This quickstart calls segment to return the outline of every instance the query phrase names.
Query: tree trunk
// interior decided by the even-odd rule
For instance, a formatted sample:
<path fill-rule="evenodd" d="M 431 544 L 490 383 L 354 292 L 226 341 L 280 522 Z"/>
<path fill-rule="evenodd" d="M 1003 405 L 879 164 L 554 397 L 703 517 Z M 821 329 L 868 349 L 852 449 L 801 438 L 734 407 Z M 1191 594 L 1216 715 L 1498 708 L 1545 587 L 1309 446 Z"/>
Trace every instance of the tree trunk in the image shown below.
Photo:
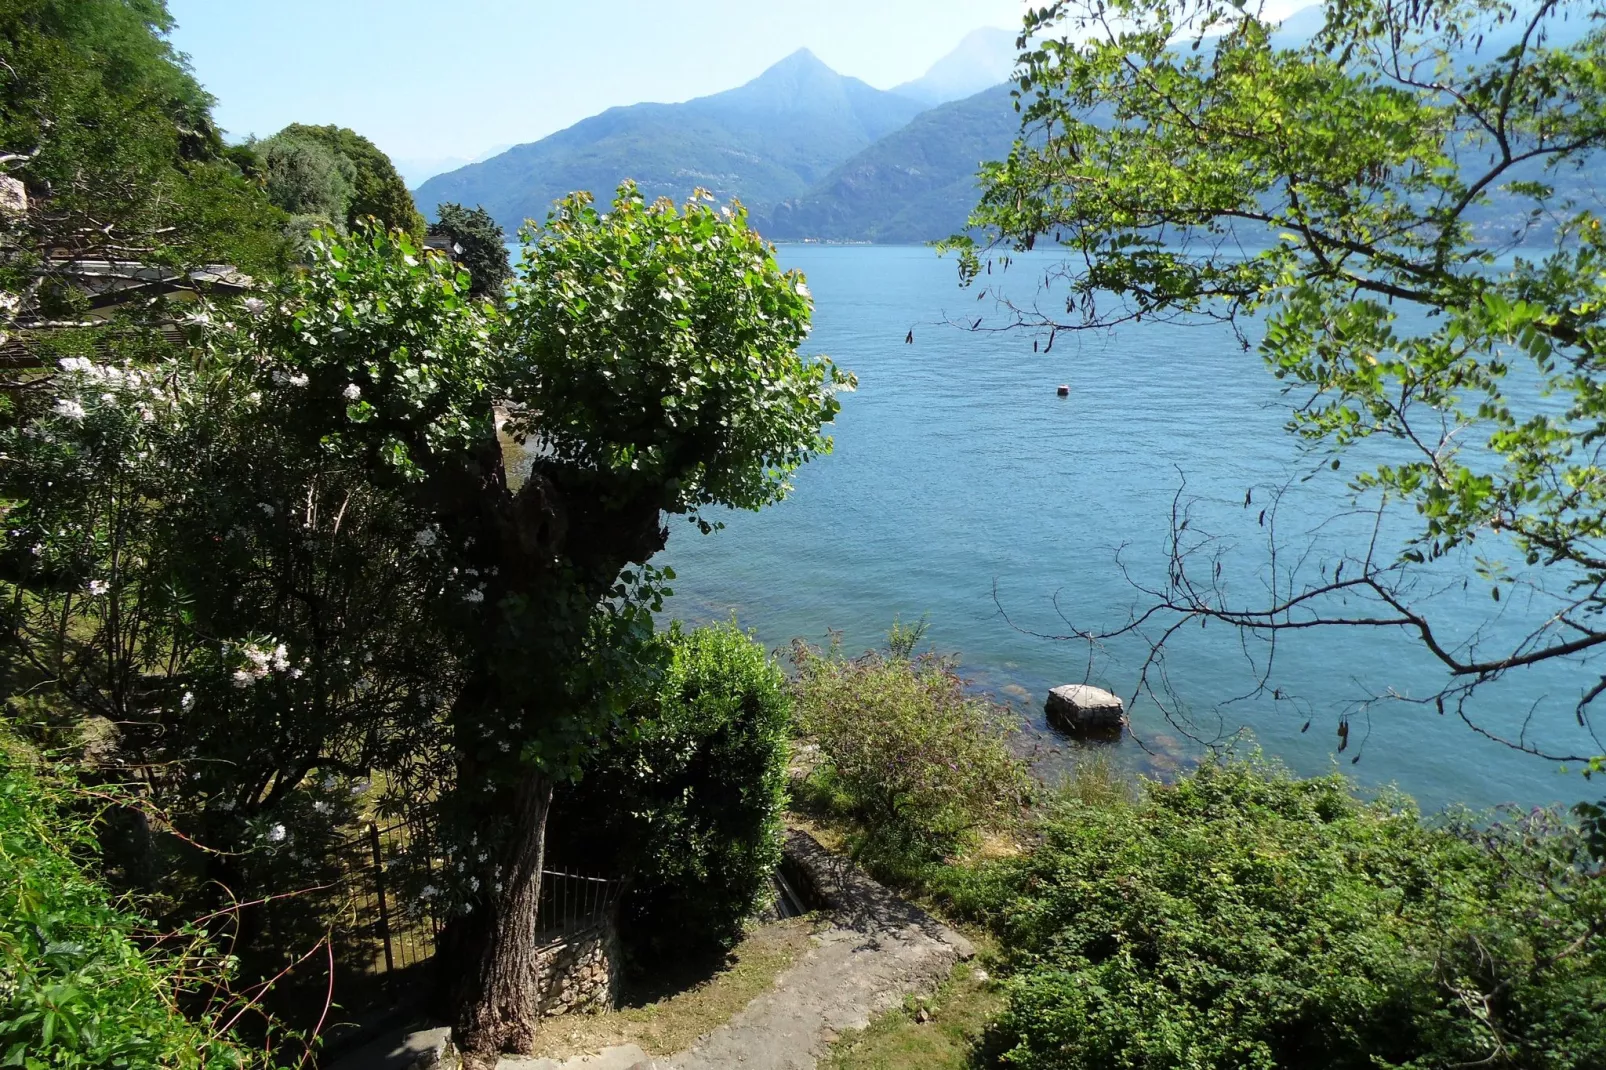
<path fill-rule="evenodd" d="M 540 899 L 547 817 L 553 793 L 553 781 L 542 773 L 533 770 L 525 774 L 512 793 L 515 824 L 503 855 L 502 890 L 488 897 L 493 916 L 483 921 L 479 940 L 462 966 L 469 972 L 459 993 L 454 1032 L 457 1045 L 468 1054 L 493 1058 L 500 1052 L 527 1052 L 533 1045 L 539 1018 L 536 948 L 537 911 Z"/>
<path fill-rule="evenodd" d="M 668 532 L 659 524 L 661 507 L 654 497 L 616 504 L 583 479 L 574 487 L 565 487 L 557 475 L 536 466 L 516 493 L 509 495 L 500 476 L 493 483 L 503 490 L 485 500 L 492 503 L 478 533 L 485 561 L 502 584 L 490 594 L 518 593 L 536 616 L 518 638 L 519 644 L 539 648 L 545 664 L 582 656 L 586 619 L 540 620 L 549 605 L 562 605 L 578 592 L 580 604 L 594 605 L 605 596 L 627 563 L 645 561 L 663 547 Z M 511 790 L 498 792 L 479 820 L 513 824 L 498 850 L 500 890 L 480 888 L 485 913 L 454 919 L 443 957 L 456 1042 L 472 1066 L 490 1066 L 499 1052 L 527 1052 L 533 1045 L 540 1016 L 535 948 L 547 819 L 554 788 L 550 775 L 527 768 Z M 566 711 L 550 702 L 562 689 L 560 681 L 542 681 L 542 668 L 523 661 L 516 688 L 487 664 L 477 685 L 471 684 L 457 702 L 460 710 L 518 710 L 542 732 L 561 725 Z M 459 789 L 480 779 L 474 768 L 481 741 L 465 737 L 460 750 L 468 757 L 459 769 Z M 473 725 L 469 716 L 459 728 Z"/>

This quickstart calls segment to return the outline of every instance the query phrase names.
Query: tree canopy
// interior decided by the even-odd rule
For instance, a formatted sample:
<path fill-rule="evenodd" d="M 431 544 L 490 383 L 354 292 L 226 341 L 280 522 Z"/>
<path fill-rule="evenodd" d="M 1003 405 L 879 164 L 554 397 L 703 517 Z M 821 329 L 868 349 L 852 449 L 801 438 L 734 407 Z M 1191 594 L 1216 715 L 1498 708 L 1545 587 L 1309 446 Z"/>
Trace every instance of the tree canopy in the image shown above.
<path fill-rule="evenodd" d="M 293 123 L 274 136 L 318 143 L 333 154 L 349 162 L 351 169 L 349 198 L 342 221 L 347 228 L 354 228 L 362 219 L 373 218 L 384 228 L 399 229 L 409 234 L 415 242 L 423 239 L 424 223 L 402 178 L 387 155 L 365 137 L 350 129 L 331 125 L 319 126 Z"/>
<path fill-rule="evenodd" d="M 271 203 L 295 219 L 304 220 L 346 232 L 352 203 L 356 168 L 349 159 L 316 140 L 287 134 L 281 134 L 252 146 L 261 162 L 266 192 Z"/>
<path fill-rule="evenodd" d="M 512 273 L 508 260 L 505 235 L 499 224 L 480 205 L 470 210 L 454 202 L 438 205 L 436 222 L 429 224 L 429 235 L 448 237 L 459 250 L 452 254 L 469 271 L 472 281 L 472 292 L 478 295 L 499 295 Z"/>
<path fill-rule="evenodd" d="M 176 258 L 192 263 L 224 259 L 252 268 L 277 262 L 279 221 L 256 189 L 228 159 L 210 113 L 211 101 L 165 38 L 173 23 L 162 0 L 19 0 L 0 13 L 0 169 L 24 182 L 34 206 L 23 226 L 23 246 L 45 243 L 74 250 Z"/>
<path fill-rule="evenodd" d="M 1264 634 L 1331 621 L 1401 630 L 1418 640 L 1448 672 L 1438 706 L 1468 716 L 1466 700 L 1480 684 L 1538 661 L 1587 655 L 1606 641 L 1606 482 L 1598 455 L 1606 432 L 1606 234 L 1585 190 L 1606 142 L 1606 26 L 1583 2 L 1333 0 L 1320 30 L 1306 41 L 1280 39 L 1259 9 L 1215 0 L 1061 0 L 1028 16 L 1018 91 L 1024 134 L 1006 161 L 987 167 L 975 224 L 1015 250 L 1051 239 L 1064 245 L 1069 292 L 1061 314 L 1020 311 L 1020 322 L 1050 331 L 1098 328 L 1147 319 L 1228 320 L 1295 397 L 1291 428 L 1311 446 L 1338 454 L 1369 440 L 1392 450 L 1350 479 L 1372 508 L 1415 512 L 1415 533 L 1402 545 L 1361 547 L 1343 570 L 1280 578 L 1271 599 L 1243 601 L 1194 571 L 1197 533 L 1177 532 L 1170 578 L 1147 617 L 1217 618 Z M 1516 638 L 1458 637 L 1412 589 L 1433 568 L 1458 567 L 1499 599 L 1523 592 L 1539 610 Z M 1591 679 L 1560 707 L 1565 722 L 1587 722 L 1591 703 L 1606 690 L 1606 674 L 1590 669 Z M 974 279 L 985 249 L 962 239 L 964 273 Z"/>

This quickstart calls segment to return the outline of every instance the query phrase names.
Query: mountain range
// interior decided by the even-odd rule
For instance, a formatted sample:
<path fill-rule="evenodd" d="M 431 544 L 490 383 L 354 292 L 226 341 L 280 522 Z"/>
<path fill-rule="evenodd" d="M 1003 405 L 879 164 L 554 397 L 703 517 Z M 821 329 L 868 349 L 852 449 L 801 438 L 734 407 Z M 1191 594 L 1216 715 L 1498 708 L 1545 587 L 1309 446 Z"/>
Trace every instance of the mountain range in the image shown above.
<path fill-rule="evenodd" d="M 414 194 L 426 214 L 445 201 L 484 206 L 511 236 L 526 219 L 544 219 L 554 200 L 582 188 L 606 199 L 624 178 L 634 178 L 647 197 L 683 199 L 700 186 L 721 200 L 741 199 L 756 227 L 769 239 L 913 243 L 943 238 L 962 230 L 977 199 L 977 173 L 983 162 L 1005 158 L 1020 129 L 1008 80 L 1016 54 L 1013 32 L 976 30 L 921 78 L 885 91 L 834 71 L 805 49 L 797 51 L 742 87 L 678 104 L 649 103 L 613 108 L 548 137 L 425 181 Z M 1312 5 L 1288 16 L 1278 34 L 1290 46 L 1307 38 L 1322 26 L 1322 9 Z M 1478 210 L 1474 222 L 1492 233 L 1515 224 L 1506 205 Z M 1569 194 L 1588 185 L 1583 175 L 1536 173 L 1531 178 L 1549 180 Z M 1497 54 L 1506 44 L 1490 40 L 1488 54 Z"/>
<path fill-rule="evenodd" d="M 798 51 L 739 88 L 677 104 L 646 103 L 610 109 L 547 137 L 426 180 L 414 193 L 427 214 L 444 201 L 483 206 L 510 235 L 527 219 L 543 219 L 554 201 L 580 188 L 605 198 L 624 178 L 634 178 L 646 196 L 682 199 L 700 186 L 721 200 L 740 199 L 767 236 L 780 240 L 822 237 L 841 240 L 916 241 L 946 235 L 962 224 L 974 197 L 974 176 L 981 161 L 999 157 L 1012 143 L 1016 120 L 1003 83 L 1015 63 L 1014 33 L 979 29 L 917 80 L 886 91 L 834 71 L 807 50 Z M 837 204 L 833 190 L 848 196 Z"/>

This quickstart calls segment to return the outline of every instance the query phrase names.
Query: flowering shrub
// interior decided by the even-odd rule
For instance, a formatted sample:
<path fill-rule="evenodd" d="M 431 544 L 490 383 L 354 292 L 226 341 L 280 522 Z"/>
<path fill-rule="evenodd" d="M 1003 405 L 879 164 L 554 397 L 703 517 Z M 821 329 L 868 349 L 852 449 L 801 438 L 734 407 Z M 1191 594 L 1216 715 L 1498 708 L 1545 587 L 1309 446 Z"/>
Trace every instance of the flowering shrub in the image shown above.
<path fill-rule="evenodd" d="M 1007 827 L 1017 819 L 1029 785 L 1024 765 L 1010 753 L 1004 739 L 1014 723 L 1005 711 L 968 692 L 952 660 L 929 654 L 911 658 L 870 652 L 856 659 L 844 659 L 837 649 L 822 651 L 797 641 L 791 654 L 798 673 L 793 685 L 801 731 L 818 742 L 823 763 L 814 774 L 814 785 L 863 824 L 859 847 L 866 860 L 887 871 L 922 865 L 964 845 L 983 827 Z"/>
<path fill-rule="evenodd" d="M 453 653 L 434 608 L 459 604 L 475 589 L 426 517 L 396 498 L 376 494 L 282 417 L 304 397 L 310 379 L 280 364 L 241 363 L 232 356 L 247 323 L 269 311 L 263 298 L 196 312 L 189 324 L 202 360 L 135 333 L 121 362 L 66 356 L 18 421 L 0 432 L 0 494 L 10 503 L 0 554 L 8 584 L 8 626 L 22 656 L 9 664 L 14 686 L 40 696 L 61 730 L 46 742 L 71 742 L 85 713 L 119 726 L 100 763 L 134 770 L 182 833 L 224 854 L 194 858 L 174 841 L 132 835 L 108 837 L 114 870 L 141 878 L 147 889 L 184 894 L 196 868 L 244 899 L 326 883 L 336 871 L 326 848 L 345 834 L 355 810 L 346 785 L 377 767 L 392 771 L 385 784 L 399 794 L 414 790 L 411 759 L 433 746 L 438 711 L 451 692 Z M 280 939 L 315 941 L 322 924 L 310 918 L 304 933 L 284 923 L 288 908 L 279 912 Z"/>

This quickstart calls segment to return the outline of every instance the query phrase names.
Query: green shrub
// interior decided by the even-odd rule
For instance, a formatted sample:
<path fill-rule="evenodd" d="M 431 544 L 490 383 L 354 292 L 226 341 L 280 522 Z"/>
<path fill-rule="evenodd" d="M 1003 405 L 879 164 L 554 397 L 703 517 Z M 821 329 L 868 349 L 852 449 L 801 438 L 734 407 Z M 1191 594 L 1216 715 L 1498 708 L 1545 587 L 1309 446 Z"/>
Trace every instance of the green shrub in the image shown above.
<path fill-rule="evenodd" d="M 1426 827 L 1403 796 L 1362 803 L 1339 776 L 1303 781 L 1255 764 L 1209 764 L 1172 786 L 1150 784 L 1142 801 L 1088 806 L 1066 795 L 1044 824 L 1042 844 L 1029 856 L 951 873 L 949 890 L 960 909 L 994 925 L 1008 950 L 1008 1003 L 992 1037 L 1007 1065 L 1031 1068 L 1190 1068 L 1422 1068 L 1470 1065 L 1578 1070 L 1606 1066 L 1606 888 L 1576 829 L 1544 810 L 1494 827 Z"/>
<path fill-rule="evenodd" d="M 215 1012 L 193 1023 L 175 1009 L 186 994 L 219 978 L 216 962 L 141 950 L 138 919 L 112 905 L 104 888 L 84 875 L 77 859 L 90 857 L 95 845 L 87 820 L 66 818 L 55 789 L 25 770 L 0 746 L 0 1066 L 41 1068 L 215 1068 L 259 1065 L 262 1055 L 244 1050 L 221 1032 Z"/>
<path fill-rule="evenodd" d="M 780 856 L 780 817 L 783 809 L 791 711 L 782 672 L 759 645 L 731 623 L 682 632 L 677 624 L 666 638 L 667 668 L 653 698 L 636 712 L 586 767 L 579 782 L 559 790 L 550 823 L 555 863 L 573 857 L 629 875 L 630 889 L 622 908 L 622 936 L 636 957 L 659 958 L 731 946 L 745 923 L 764 904 Z"/>
<path fill-rule="evenodd" d="M 914 642 L 894 632 L 897 651 L 887 656 L 873 651 L 850 661 L 835 650 L 823 651 L 795 642 L 792 656 L 798 672 L 794 684 L 801 731 L 818 742 L 822 763 L 811 776 L 812 785 L 859 821 L 862 827 L 857 846 L 861 859 L 884 874 L 902 877 L 972 841 L 980 828 L 1006 826 L 1016 819 L 1029 782 L 1023 763 L 1010 753 L 1005 740 L 1014 723 L 1006 710 L 968 692 L 952 660 L 934 655 L 906 656 Z"/>

